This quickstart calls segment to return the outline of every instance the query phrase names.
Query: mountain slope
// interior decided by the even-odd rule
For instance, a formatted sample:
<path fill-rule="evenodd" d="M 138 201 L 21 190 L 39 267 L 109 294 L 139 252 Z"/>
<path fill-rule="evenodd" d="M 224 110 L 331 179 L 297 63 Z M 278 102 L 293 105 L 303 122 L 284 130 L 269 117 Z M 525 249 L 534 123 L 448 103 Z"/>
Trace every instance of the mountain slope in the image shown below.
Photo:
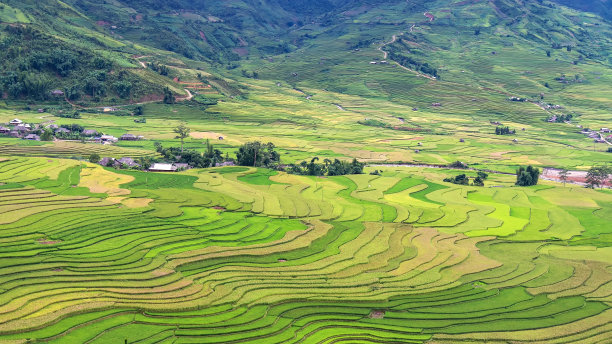
<path fill-rule="evenodd" d="M 556 78 L 592 81 L 584 76 L 590 73 L 601 73 L 611 65 L 612 30 L 606 21 L 591 14 L 569 9 L 551 2 L 530 0 L 409 1 L 329 0 L 305 1 L 269 0 L 265 1 L 239 0 L 220 2 L 175 0 L 169 2 L 122 0 L 108 1 L 102 4 L 91 0 L 58 0 L 26 1 L 8 0 L 1 10 L 3 58 L 2 84 L 4 96 L 9 98 L 48 100 L 51 89 L 63 89 L 73 100 L 114 103 L 123 99 L 131 101 L 160 98 L 165 86 L 180 94 L 182 86 L 171 79 L 184 77 L 182 69 L 171 69 L 164 75 L 145 67 L 161 63 L 241 80 L 246 76 L 286 82 L 294 86 L 326 89 L 364 96 L 401 97 L 422 83 L 394 70 L 383 70 L 374 76 L 361 73 L 371 61 L 387 58 L 400 64 L 407 74 L 438 78 L 438 82 L 461 84 L 476 91 L 483 86 L 503 93 L 532 97 L 541 93 L 552 93 L 569 85 L 555 82 Z M 137 61 L 133 56 L 146 56 L 149 62 Z"/>

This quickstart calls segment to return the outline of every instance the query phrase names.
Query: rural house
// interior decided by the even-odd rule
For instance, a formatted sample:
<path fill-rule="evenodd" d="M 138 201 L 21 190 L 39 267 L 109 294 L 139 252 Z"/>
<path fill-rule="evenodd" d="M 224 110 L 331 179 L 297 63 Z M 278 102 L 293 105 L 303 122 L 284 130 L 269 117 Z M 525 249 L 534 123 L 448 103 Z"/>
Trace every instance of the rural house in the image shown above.
<path fill-rule="evenodd" d="M 21 132 L 21 133 L 30 131 L 31 130 L 24 125 L 19 125 L 14 127 L 14 131 Z"/>
<path fill-rule="evenodd" d="M 165 163 L 154 163 L 148 170 L 151 172 L 175 172 L 177 171 L 177 167 L 173 164 Z"/>
<path fill-rule="evenodd" d="M 24 137 L 25 140 L 29 140 L 40 141 L 40 137 L 38 135 L 34 134 L 30 134 Z"/>
<path fill-rule="evenodd" d="M 118 166 L 122 166 L 124 165 L 130 168 L 137 167 L 141 166 L 133 160 L 135 159 L 133 159 L 128 157 L 124 157 L 114 161 L 120 165 Z"/>
<path fill-rule="evenodd" d="M 94 136 L 98 135 L 98 132 L 95 130 L 87 129 L 89 130 L 84 130 L 82 133 L 83 136 Z"/>
<path fill-rule="evenodd" d="M 115 137 L 110 135 L 102 135 L 99 139 L 100 142 L 103 143 L 111 143 L 116 142 L 119 140 Z"/>
<path fill-rule="evenodd" d="M 19 125 L 23 123 L 24 122 L 18 119 L 14 119 L 10 121 L 9 124 L 12 125 Z"/>
<path fill-rule="evenodd" d="M 7 127 L 0 126 L 0 133 L 2 134 L 6 134 L 10 132 L 12 130 L 9 128 L 5 128 Z"/>
<path fill-rule="evenodd" d="M 61 127 L 57 129 L 56 128 L 55 133 L 60 133 L 67 134 L 71 132 L 70 130 L 66 128 Z"/>
<path fill-rule="evenodd" d="M 115 159 L 110 157 L 103 157 L 98 163 L 99 165 L 104 166 L 108 166 L 113 163 L 114 163 Z"/>
<path fill-rule="evenodd" d="M 57 97 L 59 97 L 64 96 L 64 92 L 60 90 L 53 90 L 52 92 L 51 90 L 51 95 Z"/>
<path fill-rule="evenodd" d="M 123 134 L 119 139 L 119 140 L 128 141 L 136 141 L 140 139 L 138 136 L 131 134 Z"/>

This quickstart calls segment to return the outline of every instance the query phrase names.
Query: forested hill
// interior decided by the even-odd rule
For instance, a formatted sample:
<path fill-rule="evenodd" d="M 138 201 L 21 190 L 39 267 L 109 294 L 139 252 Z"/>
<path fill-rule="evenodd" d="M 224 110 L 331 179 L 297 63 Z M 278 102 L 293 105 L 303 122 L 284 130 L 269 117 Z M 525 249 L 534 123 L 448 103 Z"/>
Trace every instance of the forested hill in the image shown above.
<path fill-rule="evenodd" d="M 579 10 L 571 10 L 554 2 L 538 0 L 494 0 L 490 1 L 412 0 L 408 1 L 336 0 L 265 0 L 198 1 L 184 0 L 118 0 L 101 2 L 94 0 L 5 0 L 0 3 L 0 42 L 1 86 L 4 99 L 52 101 L 51 91 L 58 89 L 68 100 L 111 103 L 161 98 L 165 90 L 178 94 L 185 94 L 181 85 L 173 81 L 176 76 L 149 67 L 158 65 L 183 66 L 204 71 L 210 75 L 228 77 L 239 82 L 244 77 L 279 78 L 294 84 L 301 80 L 289 76 L 295 74 L 287 63 L 276 67 L 281 73 L 270 73 L 264 61 L 296 51 L 305 58 L 301 63 L 309 64 L 320 48 L 332 55 L 358 48 L 375 49 L 393 34 L 400 38 L 397 43 L 385 46 L 387 53 L 404 67 L 445 79 L 444 70 L 462 64 L 462 60 L 449 52 L 448 40 L 455 39 L 465 42 L 490 39 L 498 44 L 512 44 L 535 55 L 551 50 L 554 58 L 579 63 L 589 61 L 610 65 L 610 26 L 605 19 L 581 10 L 588 10 L 609 17 L 610 1 L 565 2 Z M 330 74 L 311 86 L 333 88 L 335 76 Z M 150 57 L 147 65 L 137 59 L 143 56 Z M 349 63 L 343 58 L 339 58 L 335 64 Z M 563 54 L 553 54 L 562 49 L 568 50 Z"/>

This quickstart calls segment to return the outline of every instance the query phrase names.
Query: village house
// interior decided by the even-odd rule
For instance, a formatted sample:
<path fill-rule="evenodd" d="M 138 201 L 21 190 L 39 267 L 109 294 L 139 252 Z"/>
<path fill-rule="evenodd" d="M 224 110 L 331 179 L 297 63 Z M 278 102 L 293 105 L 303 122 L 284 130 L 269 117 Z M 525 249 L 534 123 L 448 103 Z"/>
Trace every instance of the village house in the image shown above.
<path fill-rule="evenodd" d="M 216 164 L 215 168 L 216 167 L 220 167 L 235 166 L 235 162 L 231 161 L 227 161 L 220 163 Z"/>
<path fill-rule="evenodd" d="M 30 129 L 24 125 L 17 125 L 19 126 L 15 126 L 13 130 L 22 133 L 31 131 L 30 130 Z"/>
<path fill-rule="evenodd" d="M 189 164 L 185 163 L 174 163 L 174 165 L 177 169 L 177 171 L 181 171 L 190 169 L 192 167 Z"/>
<path fill-rule="evenodd" d="M 29 140 L 40 141 L 40 137 L 38 135 L 34 134 L 30 134 L 24 137 L 25 140 Z"/>
<path fill-rule="evenodd" d="M 51 90 L 51 95 L 57 97 L 59 97 L 64 96 L 64 92 L 60 90 L 53 90 L 52 92 Z"/>
<path fill-rule="evenodd" d="M 131 134 L 123 134 L 119 139 L 119 140 L 128 141 L 136 141 L 140 139 L 138 136 Z"/>
<path fill-rule="evenodd" d="M 108 144 L 113 143 L 118 141 L 119 140 L 115 137 L 110 135 L 102 135 L 99 139 L 100 142 L 106 144 Z"/>
<path fill-rule="evenodd" d="M 117 111 L 117 109 L 112 107 L 105 107 L 104 109 L 103 107 L 103 112 L 113 112 Z"/>
<path fill-rule="evenodd" d="M 67 134 L 71 132 L 70 130 L 66 128 L 61 127 L 55 130 L 56 135 L 58 133 Z"/>
<path fill-rule="evenodd" d="M 0 126 L 0 134 L 7 134 L 12 130 L 9 128 L 5 128 L 7 127 Z"/>
<path fill-rule="evenodd" d="M 98 163 L 99 165 L 104 166 L 109 166 L 114 163 L 115 159 L 110 157 L 103 157 Z"/>
<path fill-rule="evenodd" d="M 549 123 L 553 123 L 557 121 L 558 117 L 556 115 L 552 115 L 554 116 L 551 116 L 548 120 Z"/>
<path fill-rule="evenodd" d="M 8 134 L 12 137 L 17 138 L 21 137 L 21 134 L 17 131 L 14 130 L 12 131 Z"/>
<path fill-rule="evenodd" d="M 177 171 L 177 167 L 173 164 L 165 163 L 154 163 L 148 170 L 148 171 L 153 172 L 175 172 Z"/>
<path fill-rule="evenodd" d="M 82 135 L 85 136 L 89 136 L 89 137 L 98 135 L 98 132 L 95 130 L 87 129 L 89 130 L 83 130 Z"/>
<path fill-rule="evenodd" d="M 45 127 L 52 130 L 55 130 L 59 128 L 59 126 L 55 124 L 51 124 Z"/>
<path fill-rule="evenodd" d="M 123 166 L 127 166 L 128 168 L 139 167 L 140 165 L 134 161 L 134 159 L 128 157 L 124 157 L 114 161 L 116 162 L 114 163 L 118 163 L 119 167 Z"/>
<path fill-rule="evenodd" d="M 18 119 L 14 119 L 10 121 L 9 124 L 12 125 L 19 125 L 23 123 L 24 122 Z"/>
<path fill-rule="evenodd" d="M 608 128 L 601 128 L 600 132 L 605 133 L 609 133 L 612 131 Z"/>

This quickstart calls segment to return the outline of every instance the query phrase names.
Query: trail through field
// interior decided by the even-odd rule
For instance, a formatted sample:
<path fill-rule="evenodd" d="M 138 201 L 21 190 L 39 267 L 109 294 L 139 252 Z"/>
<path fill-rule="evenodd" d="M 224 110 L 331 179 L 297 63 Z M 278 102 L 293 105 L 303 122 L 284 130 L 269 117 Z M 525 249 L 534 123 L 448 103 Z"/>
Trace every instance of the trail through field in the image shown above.
<path fill-rule="evenodd" d="M 147 66 L 146 62 L 140 61 L 140 59 L 147 57 L 151 57 L 149 56 L 134 56 L 134 60 L 135 58 L 141 66 L 146 69 L 147 67 Z"/>
<path fill-rule="evenodd" d="M 387 42 L 388 43 L 384 43 L 377 49 L 383 53 L 383 59 L 387 59 L 388 55 L 388 52 L 384 51 L 383 48 L 388 45 L 391 44 L 395 43 L 397 39 L 397 35 L 393 35 L 391 41 Z M 401 32 L 400 35 L 402 34 Z"/>
<path fill-rule="evenodd" d="M 612 143 L 606 139 L 603 135 L 604 134 L 599 133 L 601 140 L 602 140 L 609 145 L 612 145 Z"/>
<path fill-rule="evenodd" d="M 395 61 L 392 62 L 401 68 L 412 73 L 413 73 L 418 76 L 427 78 L 431 80 L 437 80 L 437 78 L 425 74 L 419 73 L 419 72 L 406 67 L 402 65 Z M 383 50 L 384 47 L 397 41 L 397 36 L 403 34 L 401 33 L 393 35 L 391 41 L 382 44 L 382 45 L 378 47 L 378 50 L 382 52 L 383 54 L 383 60 L 386 60 L 388 56 L 388 52 Z"/>

